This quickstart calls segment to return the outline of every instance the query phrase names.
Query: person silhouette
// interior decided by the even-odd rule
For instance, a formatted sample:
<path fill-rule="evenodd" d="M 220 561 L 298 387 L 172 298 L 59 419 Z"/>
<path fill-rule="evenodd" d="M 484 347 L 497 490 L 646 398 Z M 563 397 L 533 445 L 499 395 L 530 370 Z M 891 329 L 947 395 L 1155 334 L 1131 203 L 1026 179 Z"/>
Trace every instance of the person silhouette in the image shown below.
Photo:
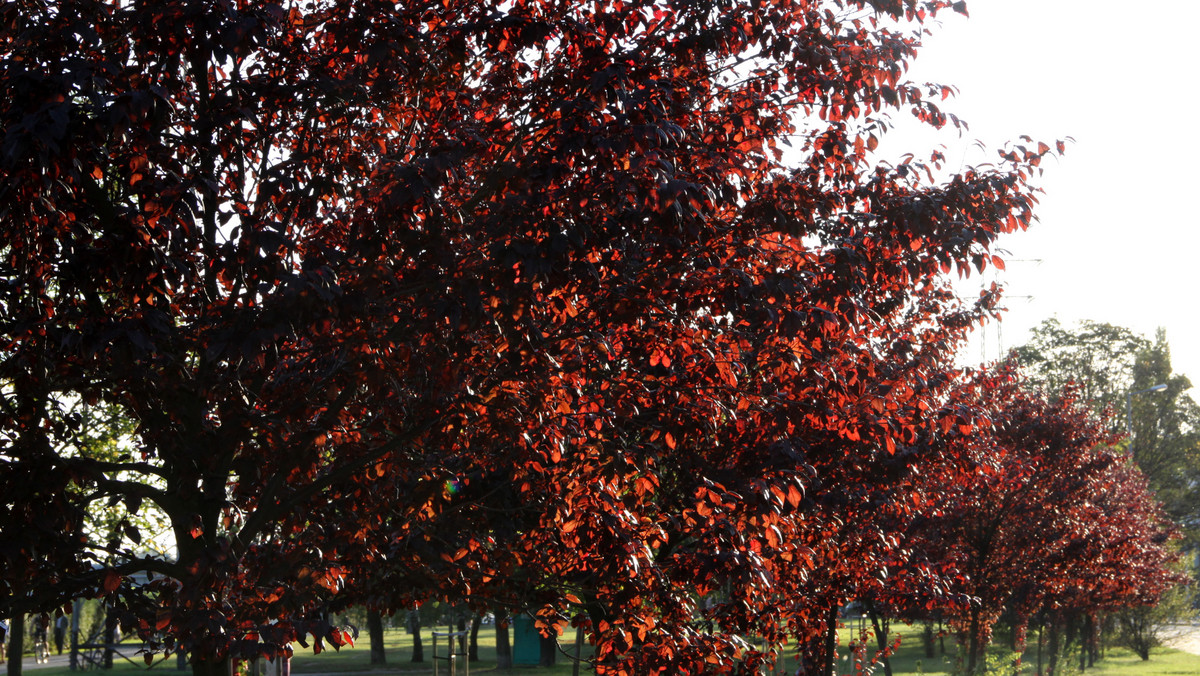
<path fill-rule="evenodd" d="M 49 650 L 47 638 L 48 638 L 49 620 L 45 614 L 39 614 L 35 617 L 34 624 L 34 654 L 36 663 L 42 663 L 48 658 Z"/>
<path fill-rule="evenodd" d="M 69 627 L 70 622 L 66 615 L 61 615 L 55 620 L 54 633 L 54 638 L 57 654 L 60 655 L 63 653 L 63 646 L 67 630 Z"/>

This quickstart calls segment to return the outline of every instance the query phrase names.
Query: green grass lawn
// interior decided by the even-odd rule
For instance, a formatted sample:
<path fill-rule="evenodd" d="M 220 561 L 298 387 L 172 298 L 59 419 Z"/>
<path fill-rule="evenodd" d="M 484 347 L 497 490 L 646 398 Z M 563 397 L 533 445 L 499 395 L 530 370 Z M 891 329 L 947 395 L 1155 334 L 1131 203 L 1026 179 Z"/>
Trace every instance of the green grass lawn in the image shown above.
<path fill-rule="evenodd" d="M 292 662 L 292 671 L 296 674 L 328 673 L 334 671 L 363 671 L 372 670 L 369 660 L 369 644 L 364 631 L 354 648 L 344 648 L 337 653 L 326 652 L 316 656 L 298 647 Z M 413 641 L 407 631 L 395 629 L 385 631 L 385 640 L 387 664 L 384 668 L 388 673 L 417 674 L 432 674 L 433 642 L 430 631 L 446 632 L 448 627 L 425 627 L 422 632 L 425 663 L 411 662 Z M 572 657 L 574 653 L 574 630 L 569 629 L 561 639 L 557 665 L 553 668 L 515 667 L 512 671 L 518 673 L 536 673 L 555 676 L 572 674 Z M 495 647 L 495 627 L 486 624 L 480 630 L 478 638 L 480 661 L 469 665 L 472 673 L 496 670 Z M 444 657 L 446 650 L 445 638 L 438 638 L 437 654 Z M 584 659 L 590 657 L 591 649 L 585 642 L 580 653 Z M 447 674 L 443 662 L 438 673 Z M 589 672 L 585 663 L 581 668 L 581 673 Z"/>
<path fill-rule="evenodd" d="M 1143 661 L 1129 650 L 1111 650 L 1102 663 L 1098 663 L 1096 670 L 1090 670 L 1086 673 L 1107 676 L 1185 676 L 1200 675 L 1200 657 L 1182 651 L 1163 649 L 1152 652 L 1150 661 Z"/>
<path fill-rule="evenodd" d="M 400 628 L 385 632 L 387 666 L 374 669 L 369 663 L 369 648 L 365 632 L 354 648 L 346 647 L 339 651 L 327 650 L 319 655 L 297 646 L 291 669 L 298 675 L 362 672 L 380 674 L 424 675 L 434 673 L 431 661 L 433 647 L 429 627 L 422 631 L 426 662 L 411 663 L 413 638 Z M 1169 649 L 1155 650 L 1149 662 L 1144 662 L 1128 651 L 1114 648 L 1108 651 L 1103 661 L 1085 673 L 1100 676 L 1200 676 L 1200 656 Z M 894 676 L 950 676 L 954 666 L 952 640 L 946 639 L 948 656 L 925 657 L 918 630 L 900 625 L 895 629 L 902 637 L 900 648 L 891 660 Z M 574 655 L 574 631 L 569 629 L 560 642 L 559 662 L 554 668 L 519 667 L 510 673 L 539 674 L 545 676 L 570 676 L 573 666 L 569 655 Z M 471 673 L 496 672 L 494 627 L 484 625 L 479 634 L 480 661 L 470 665 Z M 73 676 L 65 667 L 30 670 L 30 676 Z M 176 673 L 173 659 L 149 670 L 162 676 Z M 134 672 L 147 670 L 119 659 L 112 672 Z M 852 674 L 853 663 L 845 657 L 839 662 L 838 674 Z M 777 668 L 776 674 L 794 673 L 795 663 L 790 658 Z M 1029 653 L 1022 674 L 1033 675 L 1036 655 Z M 438 654 L 445 655 L 445 641 L 439 637 Z M 585 659 L 591 654 L 585 643 L 582 654 Z M 579 672 L 589 673 L 585 662 Z M 438 674 L 447 675 L 447 671 L 443 665 Z M 446 627 L 436 627 L 436 631 L 446 631 Z M 847 630 L 842 638 L 850 638 Z M 880 667 L 875 674 L 884 674 Z M 997 657 L 1004 651 L 997 649 Z"/>
<path fill-rule="evenodd" d="M 1167 649 L 1155 650 L 1149 662 L 1143 662 L 1132 653 L 1122 649 L 1108 650 L 1104 661 L 1086 673 L 1101 676 L 1200 676 L 1200 657 L 1179 651 Z M 954 668 L 953 643 L 947 638 L 947 656 L 925 657 L 918 630 L 898 626 L 897 631 L 902 635 L 901 646 L 891 660 L 894 676 L 950 676 Z M 292 663 L 293 671 L 298 674 L 310 674 L 370 670 L 368 642 L 364 633 L 355 648 L 315 655 L 298 649 Z M 432 674 L 432 668 L 428 663 L 432 645 L 427 628 L 423 633 L 427 661 L 424 665 L 411 663 L 412 637 L 400 630 L 389 630 L 385 636 L 387 651 L 387 673 Z M 493 626 L 484 626 L 479 634 L 480 662 L 471 665 L 471 673 L 495 671 L 495 635 Z M 560 654 L 558 665 L 551 669 L 528 667 L 513 669 L 518 673 L 537 673 L 549 676 L 566 676 L 572 673 L 572 664 L 567 656 Z M 560 642 L 561 649 L 570 655 L 574 654 L 574 631 L 569 629 Z M 1033 675 L 1037 656 L 1031 652 L 1021 673 Z M 839 662 L 839 674 L 852 674 L 853 664 L 847 657 Z M 793 673 L 797 665 L 789 658 L 777 670 L 778 674 Z M 590 655 L 590 648 L 585 644 L 582 652 L 584 659 Z M 842 648 L 852 633 L 844 630 Z M 444 651 L 444 642 L 439 639 L 439 655 Z M 588 673 L 585 663 L 580 673 Z M 880 667 L 875 674 L 882 675 L 883 671 Z"/>

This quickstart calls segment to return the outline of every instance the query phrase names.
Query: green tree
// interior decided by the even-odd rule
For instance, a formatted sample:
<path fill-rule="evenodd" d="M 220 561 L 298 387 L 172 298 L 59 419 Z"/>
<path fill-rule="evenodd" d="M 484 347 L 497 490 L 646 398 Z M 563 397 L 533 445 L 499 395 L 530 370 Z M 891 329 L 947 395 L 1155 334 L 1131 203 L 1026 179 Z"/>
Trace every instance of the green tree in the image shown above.
<path fill-rule="evenodd" d="M 1049 318 L 1033 331 L 1033 340 L 1015 351 L 1029 372 L 1028 382 L 1048 396 L 1058 396 L 1069 383 L 1076 382 L 1097 413 L 1108 409 L 1113 426 L 1126 426 L 1128 453 L 1143 474 L 1167 516 L 1176 523 L 1183 536 L 1182 549 L 1194 551 L 1200 543 L 1200 408 L 1188 393 L 1191 383 L 1187 377 L 1172 370 L 1168 340 L 1160 328 L 1152 342 L 1126 328 L 1087 320 L 1070 329 Z M 1115 615 L 1118 628 L 1117 640 L 1148 660 L 1149 650 L 1160 643 L 1160 626 L 1170 621 L 1178 621 L 1190 614 L 1189 604 L 1180 600 L 1190 595 L 1182 588 L 1171 591 L 1159 604 L 1125 608 Z M 1160 385 L 1167 386 L 1160 390 L 1150 390 Z"/>
<path fill-rule="evenodd" d="M 1166 334 L 1160 330 L 1152 341 L 1124 327 L 1087 320 L 1068 328 L 1052 317 L 1033 330 L 1031 342 L 1014 350 L 1027 374 L 1027 382 L 1047 397 L 1059 396 L 1068 384 L 1077 383 L 1081 396 L 1098 413 L 1108 410 L 1113 431 L 1128 431 L 1128 451 L 1148 480 L 1149 486 L 1163 503 L 1166 513 L 1184 530 L 1187 548 L 1194 548 L 1200 539 L 1200 408 L 1187 392 L 1192 385 L 1186 376 L 1173 372 Z M 1144 391 L 1158 385 L 1167 385 L 1162 391 Z"/>
<path fill-rule="evenodd" d="M 1176 587 L 1162 596 L 1157 604 L 1138 606 L 1125 609 L 1115 615 L 1116 629 L 1115 640 L 1117 644 L 1127 647 L 1134 652 L 1143 660 L 1149 660 L 1151 650 L 1162 645 L 1167 637 L 1169 625 L 1192 619 L 1197 615 L 1191 605 L 1191 599 L 1185 588 Z"/>
<path fill-rule="evenodd" d="M 1184 532 L 1187 548 L 1194 549 L 1200 542 L 1200 408 L 1188 393 L 1192 383 L 1187 377 L 1172 371 L 1169 345 L 1161 329 L 1155 339 L 1138 353 L 1133 365 L 1131 391 L 1143 390 L 1159 385 L 1167 385 L 1164 390 L 1140 394 L 1130 399 L 1130 453 L 1145 474 L 1166 511 Z"/>
<path fill-rule="evenodd" d="M 1023 369 L 1026 383 L 1045 396 L 1052 398 L 1059 396 L 1070 383 L 1078 383 L 1081 399 L 1098 412 L 1110 407 L 1115 412 L 1124 406 L 1124 396 L 1133 386 L 1133 370 L 1136 357 L 1150 345 L 1146 340 L 1129 329 L 1107 323 L 1085 320 L 1072 327 L 1065 327 L 1055 318 L 1049 318 L 1032 330 L 1030 342 L 1014 350 Z M 1111 424 L 1116 425 L 1120 420 L 1113 416 Z"/>

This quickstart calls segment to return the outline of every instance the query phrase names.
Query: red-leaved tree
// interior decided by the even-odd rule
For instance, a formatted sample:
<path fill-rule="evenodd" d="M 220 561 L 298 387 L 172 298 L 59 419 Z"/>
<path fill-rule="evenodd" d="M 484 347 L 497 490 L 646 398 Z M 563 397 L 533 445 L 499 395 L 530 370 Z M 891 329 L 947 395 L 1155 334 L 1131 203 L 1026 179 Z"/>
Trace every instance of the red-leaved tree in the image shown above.
<path fill-rule="evenodd" d="M 895 485 L 930 454 L 920 441 L 952 376 L 948 360 L 965 330 L 992 303 L 960 304 L 941 276 L 1001 263 L 989 251 L 997 235 L 1028 225 L 1035 196 L 1025 182 L 1049 147 L 1005 149 L 997 165 L 935 182 L 920 162 L 880 163 L 871 155 L 895 110 L 939 126 L 949 119 L 935 104 L 948 90 L 903 80 L 926 21 L 955 2 L 804 1 L 762 3 L 605 1 L 247 3 L 230 0 L 158 0 L 137 4 L 66 0 L 6 4 L 0 41 L 0 174 L 3 511 L 0 610 L 46 612 L 79 595 L 105 595 L 124 624 L 190 650 L 196 673 L 223 673 L 231 656 L 281 652 L 308 633 L 337 645 L 347 639 L 323 614 L 348 579 L 361 599 L 383 609 L 448 595 L 535 611 L 548 629 L 586 610 L 598 667 L 611 673 L 752 671 L 791 634 L 812 669 L 831 670 L 835 610 L 895 555 L 894 522 L 912 511 Z M 170 525 L 171 556 L 149 554 L 132 519 L 117 540 L 100 542 L 83 530 L 83 512 L 103 508 L 159 511 Z M 97 457 L 80 444 L 78 407 L 111 406 L 136 422 L 124 457 Z M 767 638 L 766 653 L 744 643 L 750 632 Z M 693 622 L 703 614 L 718 622 L 710 635 Z"/>
<path fill-rule="evenodd" d="M 966 673 L 978 673 L 986 667 L 984 658 L 994 624 L 1007 609 L 1016 619 L 1017 653 L 1023 652 L 1026 627 L 1033 614 L 1044 613 L 1060 620 L 1068 614 L 1083 620 L 1124 605 L 1154 603 L 1162 592 L 1180 580 L 1168 567 L 1173 557 L 1166 543 L 1174 531 L 1145 487 L 1145 480 L 1126 455 L 1114 448 L 1108 427 L 1068 392 L 1051 402 L 1023 388 L 1013 365 L 1003 365 L 966 380 L 955 389 L 953 397 L 970 412 L 970 428 L 946 436 L 943 463 L 925 475 L 931 498 L 913 532 L 917 550 L 958 574 L 944 577 L 953 592 L 970 597 L 970 602 L 939 607 L 961 630 Z"/>

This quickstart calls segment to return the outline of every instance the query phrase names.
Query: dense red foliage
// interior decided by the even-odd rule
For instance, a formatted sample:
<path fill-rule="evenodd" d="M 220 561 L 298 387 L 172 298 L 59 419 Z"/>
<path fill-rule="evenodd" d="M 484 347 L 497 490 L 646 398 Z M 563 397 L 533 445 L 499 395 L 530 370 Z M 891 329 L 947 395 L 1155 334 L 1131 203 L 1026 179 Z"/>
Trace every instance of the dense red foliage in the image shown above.
<path fill-rule="evenodd" d="M 1034 196 L 1025 181 L 1050 148 L 1015 146 L 996 165 L 935 183 L 919 162 L 878 165 L 871 155 L 895 110 L 941 126 L 943 89 L 904 82 L 923 22 L 958 3 L 529 1 L 254 3 L 207 0 L 118 3 L 66 0 L 50 5 L 20 1 L 0 8 L 2 296 L 3 568 L 0 609 L 45 610 L 78 594 L 108 595 L 143 634 L 183 639 L 200 671 L 234 653 L 278 650 L 307 631 L 339 643 L 346 638 L 320 618 L 332 597 L 390 607 L 447 595 L 534 610 L 547 626 L 586 610 L 599 665 L 615 673 L 752 671 L 765 656 L 743 641 L 755 632 L 773 649 L 792 635 L 813 668 L 826 662 L 830 612 L 878 579 L 915 509 L 905 478 L 940 451 L 926 439 L 971 422 L 944 404 L 954 346 L 993 299 L 962 306 L 941 276 L 1000 263 L 988 250 L 998 235 L 1028 225 Z M 122 542 L 100 543 L 82 533 L 81 510 L 106 504 L 159 509 L 172 525 L 176 557 L 144 556 L 131 523 Z M 73 406 L 112 405 L 137 422 L 127 458 L 97 458 L 80 449 Z M 124 576 L 141 570 L 157 576 L 147 588 Z M 715 634 L 699 630 L 702 616 L 719 620 Z"/>
<path fill-rule="evenodd" d="M 973 411 L 972 433 L 947 437 L 941 461 L 925 477 L 930 500 L 924 517 L 916 522 L 913 532 L 917 550 L 959 574 L 944 577 L 953 592 L 970 599 L 968 603 L 938 604 L 937 609 L 956 623 L 969 642 L 967 673 L 984 668 L 983 656 L 995 622 L 1006 609 L 1018 619 L 1018 634 L 1034 613 L 1091 613 L 1156 602 L 1161 593 L 1181 580 L 1167 567 L 1173 557 L 1165 545 L 1173 530 L 1145 486 L 1145 480 L 1129 458 L 1114 447 L 1110 426 L 1095 417 L 1069 392 L 1051 402 L 1020 387 L 1016 371 L 1008 366 L 963 381 L 952 396 Z"/>

